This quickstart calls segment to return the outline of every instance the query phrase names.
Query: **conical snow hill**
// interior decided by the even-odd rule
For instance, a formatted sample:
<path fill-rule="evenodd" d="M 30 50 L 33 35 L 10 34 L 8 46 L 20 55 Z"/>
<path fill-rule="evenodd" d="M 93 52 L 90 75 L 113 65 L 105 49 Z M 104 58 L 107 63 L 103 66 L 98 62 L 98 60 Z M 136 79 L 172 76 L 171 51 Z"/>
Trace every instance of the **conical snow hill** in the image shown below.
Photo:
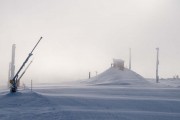
<path fill-rule="evenodd" d="M 123 69 L 125 70 L 121 70 L 117 68 L 113 67 L 112 67 L 108 69 L 104 72 L 95 77 L 92 78 L 86 81 L 87 83 L 99 85 L 127 85 L 144 86 L 148 86 L 152 84 L 150 83 L 144 78 L 140 75 L 133 71 L 126 68 Z"/>

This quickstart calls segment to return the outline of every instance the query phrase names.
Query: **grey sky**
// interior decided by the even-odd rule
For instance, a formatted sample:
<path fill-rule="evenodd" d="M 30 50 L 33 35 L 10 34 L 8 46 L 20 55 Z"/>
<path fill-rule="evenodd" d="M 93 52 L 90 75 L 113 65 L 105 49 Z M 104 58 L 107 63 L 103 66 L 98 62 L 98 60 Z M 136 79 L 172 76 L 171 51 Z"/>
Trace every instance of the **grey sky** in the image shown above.
<path fill-rule="evenodd" d="M 131 46 L 132 50 L 132 69 L 138 73 L 145 77 L 155 77 L 156 47 L 160 47 L 160 66 L 159 70 L 160 77 L 171 77 L 176 74 L 180 74 L 180 48 L 179 50 L 180 42 L 180 4 L 179 0 L 0 0 L 0 68 L 0 81 L 7 81 L 8 71 L 8 67 L 11 57 L 11 47 L 14 42 L 17 46 L 16 51 L 16 70 L 18 69 L 32 48 L 41 36 L 44 37 L 34 53 L 34 61 L 24 77 L 24 79 L 33 79 L 39 81 L 60 81 L 70 79 L 83 79 L 88 77 L 89 70 L 95 74 L 95 71 L 102 72 L 109 67 L 113 58 L 120 58 L 126 61 L 125 62 L 126 66 L 128 66 L 128 51 Z"/>

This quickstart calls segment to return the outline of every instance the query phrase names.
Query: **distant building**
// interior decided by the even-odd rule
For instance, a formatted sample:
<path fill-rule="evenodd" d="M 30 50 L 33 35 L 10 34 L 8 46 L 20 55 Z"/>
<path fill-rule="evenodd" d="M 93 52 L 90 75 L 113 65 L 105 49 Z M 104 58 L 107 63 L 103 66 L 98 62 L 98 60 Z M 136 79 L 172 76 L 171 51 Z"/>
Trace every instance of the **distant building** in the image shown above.
<path fill-rule="evenodd" d="M 113 67 L 117 68 L 121 70 L 124 70 L 124 61 L 120 59 L 113 59 Z"/>

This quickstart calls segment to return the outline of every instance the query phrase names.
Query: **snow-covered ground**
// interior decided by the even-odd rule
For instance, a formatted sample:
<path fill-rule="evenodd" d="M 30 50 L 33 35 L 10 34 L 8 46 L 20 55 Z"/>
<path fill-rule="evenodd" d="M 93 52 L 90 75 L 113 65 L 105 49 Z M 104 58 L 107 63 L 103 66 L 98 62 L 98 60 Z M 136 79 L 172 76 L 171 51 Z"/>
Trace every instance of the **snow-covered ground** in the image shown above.
<path fill-rule="evenodd" d="M 159 80 L 160 84 L 165 85 L 171 87 L 179 87 L 180 89 L 180 79 L 161 79 Z"/>
<path fill-rule="evenodd" d="M 60 85 L 56 84 L 46 85 L 47 84 L 39 85 L 34 85 L 32 93 L 29 88 L 19 90 L 16 94 L 12 94 L 6 89 L 0 89 L 0 120 L 180 120 L 180 88 L 176 86 L 168 86 L 166 81 L 166 85 L 160 83 L 156 84 L 149 80 L 147 80 L 132 71 L 126 70 L 124 74 L 120 71 L 114 69 L 110 69 L 98 76 L 100 81 L 95 78 L 86 81 L 81 84 L 71 85 Z M 101 83 L 107 83 L 105 84 L 99 84 Z M 121 84 L 123 83 L 129 83 L 127 84 Z M 131 75 L 128 77 L 126 76 Z"/>
<path fill-rule="evenodd" d="M 57 119 L 62 120 L 121 120 L 119 119 L 126 120 L 180 120 L 180 88 L 145 88 L 109 86 L 75 86 L 77 87 L 69 86 L 54 86 L 56 87 L 51 86 L 46 88 L 36 87 L 32 93 L 29 89 L 21 90 L 15 94 L 11 94 L 6 91 L 0 93 L 0 120 L 30 120 L 34 119 L 39 120 L 53 120 Z"/>

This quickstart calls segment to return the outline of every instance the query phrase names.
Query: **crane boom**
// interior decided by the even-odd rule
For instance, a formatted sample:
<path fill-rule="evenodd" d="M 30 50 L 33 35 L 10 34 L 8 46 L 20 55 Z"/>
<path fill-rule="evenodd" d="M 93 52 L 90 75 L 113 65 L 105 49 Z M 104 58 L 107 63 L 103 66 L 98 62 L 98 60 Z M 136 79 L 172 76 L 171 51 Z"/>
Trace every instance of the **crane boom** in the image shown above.
<path fill-rule="evenodd" d="M 18 88 L 20 84 L 20 80 L 25 73 L 26 71 L 29 67 L 33 61 L 31 61 L 23 72 L 20 76 L 17 81 L 17 86 Z"/>
<path fill-rule="evenodd" d="M 13 78 L 14 79 L 10 80 L 11 85 L 10 90 L 11 93 L 13 93 L 17 91 L 17 84 L 18 76 L 20 72 L 23 68 L 29 59 L 33 54 L 32 54 L 35 49 L 39 43 L 41 41 L 42 37 L 40 37 L 39 41 L 38 41 L 32 50 L 29 54 L 28 56 L 25 60 L 20 68 Z"/>

